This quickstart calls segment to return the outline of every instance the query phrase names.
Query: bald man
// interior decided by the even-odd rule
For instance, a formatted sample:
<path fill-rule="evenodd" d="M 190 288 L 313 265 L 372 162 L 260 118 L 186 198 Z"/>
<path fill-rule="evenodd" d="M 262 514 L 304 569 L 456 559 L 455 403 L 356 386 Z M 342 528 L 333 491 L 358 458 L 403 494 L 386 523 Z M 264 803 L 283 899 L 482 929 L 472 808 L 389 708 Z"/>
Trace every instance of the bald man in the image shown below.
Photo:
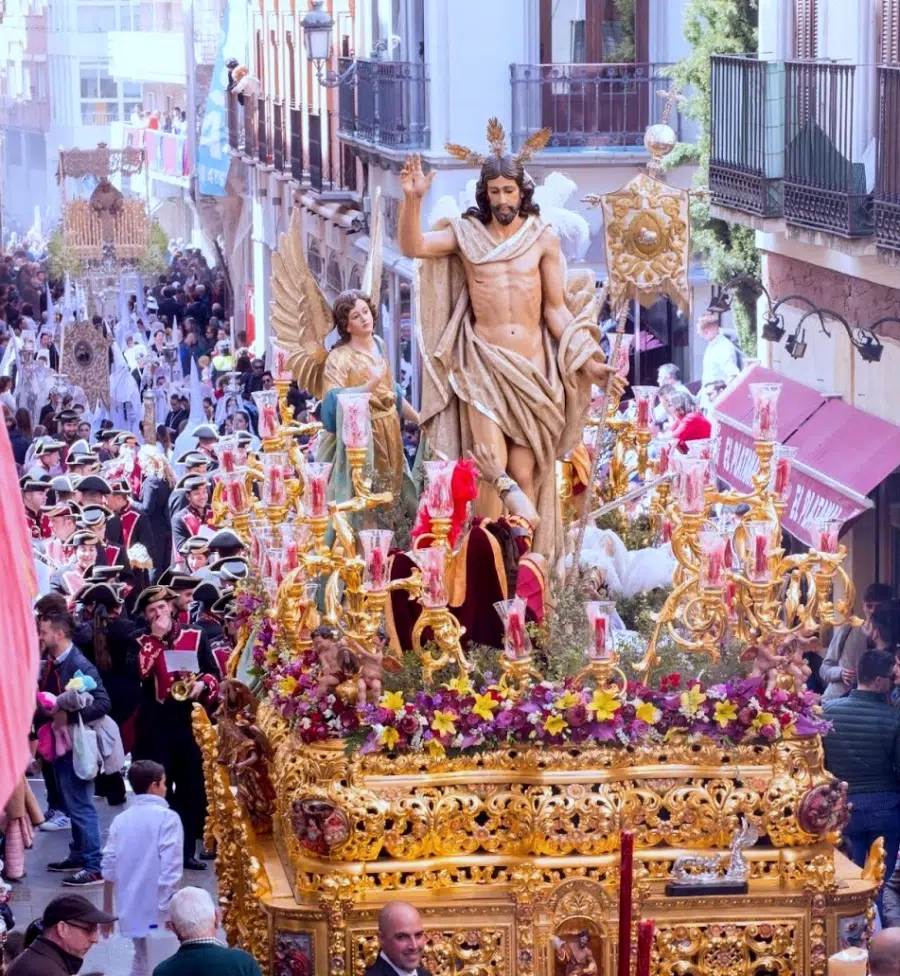
<path fill-rule="evenodd" d="M 900 928 L 887 928 L 878 933 L 871 941 L 868 948 L 869 958 L 870 976 L 896 976 L 900 971 Z"/>
<path fill-rule="evenodd" d="M 421 917 L 414 907 L 404 902 L 395 902 L 385 906 L 380 912 L 378 920 L 378 930 L 381 952 L 373 965 L 366 970 L 365 976 L 430 976 L 429 972 L 420 965 L 425 943 L 425 934 Z"/>

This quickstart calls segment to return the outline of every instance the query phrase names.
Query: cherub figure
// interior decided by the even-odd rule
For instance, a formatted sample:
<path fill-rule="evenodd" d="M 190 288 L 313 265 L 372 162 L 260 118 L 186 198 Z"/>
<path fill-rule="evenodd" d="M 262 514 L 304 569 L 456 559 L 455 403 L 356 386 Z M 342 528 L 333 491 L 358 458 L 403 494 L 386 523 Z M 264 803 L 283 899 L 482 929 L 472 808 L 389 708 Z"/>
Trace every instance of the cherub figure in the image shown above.
<path fill-rule="evenodd" d="M 358 698 L 357 705 L 372 704 L 377 702 L 381 696 L 385 651 L 389 642 L 389 636 L 383 627 L 378 630 L 373 640 L 373 650 L 369 651 L 357 642 L 353 641 L 352 646 L 355 653 L 360 662 L 360 669 L 357 679 Z"/>
<path fill-rule="evenodd" d="M 780 669 L 785 678 L 781 686 L 788 690 L 793 690 L 797 695 L 806 689 L 807 681 L 812 673 L 812 669 L 806 662 L 804 654 L 807 649 L 807 642 L 799 637 L 789 639 L 783 646 L 784 654 L 784 663 Z M 793 684 L 793 689 L 786 687 L 792 678 Z"/>
<path fill-rule="evenodd" d="M 771 640 L 767 639 L 757 644 L 749 645 L 740 657 L 741 662 L 752 661 L 753 665 L 749 675 L 750 679 L 758 678 L 764 680 L 764 690 L 767 695 L 772 693 L 777 687 L 779 674 L 779 667 L 784 664 L 785 658 L 777 653 Z"/>
<path fill-rule="evenodd" d="M 359 664 L 354 654 L 338 639 L 335 630 L 326 626 L 321 626 L 312 633 L 313 649 L 317 654 L 321 670 L 317 690 L 317 697 L 336 692 L 337 688 L 350 676 L 358 672 Z"/>

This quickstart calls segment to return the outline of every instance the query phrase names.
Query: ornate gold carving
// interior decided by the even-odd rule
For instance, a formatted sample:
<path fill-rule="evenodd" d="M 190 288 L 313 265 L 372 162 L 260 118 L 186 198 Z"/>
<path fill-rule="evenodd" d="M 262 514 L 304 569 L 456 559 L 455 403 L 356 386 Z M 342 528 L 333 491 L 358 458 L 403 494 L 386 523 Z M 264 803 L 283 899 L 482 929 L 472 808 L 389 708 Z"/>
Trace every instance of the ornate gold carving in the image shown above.
<path fill-rule="evenodd" d="M 604 218 L 610 305 L 615 309 L 635 297 L 646 307 L 651 306 L 665 294 L 687 315 L 690 305 L 690 291 L 688 276 L 690 246 L 688 213 L 689 193 L 640 173 L 620 190 L 600 197 L 587 196 L 588 202 L 601 204 Z"/>
<path fill-rule="evenodd" d="M 109 410 L 110 384 L 110 374 L 108 352 L 112 340 L 88 321 L 72 323 L 66 327 L 64 357 L 59 369 L 69 378 L 70 382 L 81 387 L 85 392 L 89 403 L 94 404 L 99 399 Z"/>
<path fill-rule="evenodd" d="M 802 957 L 798 943 L 800 928 L 795 921 L 775 921 L 747 922 L 740 921 L 714 924 L 657 924 L 652 969 L 656 973 L 711 974 L 718 976 L 744 976 L 749 973 L 775 973 L 787 976 L 800 972 L 797 961 Z"/>
<path fill-rule="evenodd" d="M 505 976 L 514 971 L 509 968 L 509 949 L 506 929 L 479 926 L 475 928 L 452 929 L 443 927 L 438 929 L 426 928 L 426 942 L 422 965 L 435 976 Z M 351 976 L 360 976 L 376 959 L 379 951 L 377 934 L 366 932 L 355 935 L 352 956 Z"/>

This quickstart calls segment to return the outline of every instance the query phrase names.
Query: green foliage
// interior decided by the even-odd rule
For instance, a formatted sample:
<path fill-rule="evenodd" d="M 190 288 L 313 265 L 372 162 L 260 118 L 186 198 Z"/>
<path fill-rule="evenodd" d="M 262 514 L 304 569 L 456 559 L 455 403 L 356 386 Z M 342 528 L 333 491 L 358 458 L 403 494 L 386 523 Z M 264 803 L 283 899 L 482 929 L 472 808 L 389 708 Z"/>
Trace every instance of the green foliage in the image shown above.
<path fill-rule="evenodd" d="M 705 187 L 708 181 L 709 143 L 711 102 L 710 95 L 710 56 L 714 54 L 739 54 L 757 51 L 758 0 L 689 0 L 684 16 L 684 36 L 691 46 L 691 53 L 667 72 L 678 87 L 689 94 L 683 107 L 683 114 L 699 124 L 698 142 L 693 145 L 680 144 L 664 162 L 667 168 L 689 161 L 699 163 L 695 180 L 697 187 Z M 701 258 L 711 281 L 721 285 L 737 275 L 760 276 L 760 262 L 753 229 L 731 224 L 711 216 L 708 198 L 693 196 L 691 204 L 692 241 L 694 250 Z M 740 345 L 746 354 L 756 355 L 755 296 L 738 292 L 733 303 L 734 319 Z"/>
<path fill-rule="evenodd" d="M 48 242 L 48 252 L 49 256 L 48 265 L 50 278 L 54 280 L 63 280 L 67 273 L 74 278 L 82 274 L 82 263 L 65 244 L 61 227 L 58 228 L 51 236 Z"/>
<path fill-rule="evenodd" d="M 150 234 L 150 243 L 147 251 L 138 261 L 138 266 L 143 276 L 162 274 L 166 269 L 166 258 L 169 239 L 165 232 L 155 220 L 151 225 Z"/>

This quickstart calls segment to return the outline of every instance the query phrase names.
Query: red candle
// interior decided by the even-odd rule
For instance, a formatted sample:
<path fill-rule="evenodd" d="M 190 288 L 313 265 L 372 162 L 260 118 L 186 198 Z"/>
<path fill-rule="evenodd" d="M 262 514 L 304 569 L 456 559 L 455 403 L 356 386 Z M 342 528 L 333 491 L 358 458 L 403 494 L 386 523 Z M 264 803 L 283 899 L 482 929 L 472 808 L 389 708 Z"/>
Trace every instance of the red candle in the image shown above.
<path fill-rule="evenodd" d="M 263 438 L 272 438 L 275 434 L 277 421 L 276 406 L 269 404 L 265 404 L 262 409 L 262 413 L 260 423 L 260 433 Z"/>
<path fill-rule="evenodd" d="M 273 466 L 268 471 L 269 504 L 277 506 L 283 504 L 284 500 L 284 485 L 283 474 L 280 468 Z"/>
<path fill-rule="evenodd" d="M 670 442 L 661 446 L 658 460 L 657 471 L 658 475 L 663 475 L 668 472 L 671 447 Z"/>
<path fill-rule="evenodd" d="M 707 556 L 706 578 L 705 585 L 709 587 L 722 587 L 724 580 L 724 562 L 723 555 L 716 551 L 711 551 Z"/>
<path fill-rule="evenodd" d="M 239 481 L 235 480 L 227 486 L 229 494 L 229 504 L 231 509 L 234 514 L 238 514 L 243 510 L 244 504 L 243 486 Z"/>
<path fill-rule="evenodd" d="M 621 830 L 620 835 L 619 905 L 618 950 L 618 976 L 630 976 L 631 948 L 631 935 L 633 904 L 633 864 L 635 833 L 629 830 Z"/>
<path fill-rule="evenodd" d="M 774 488 L 774 492 L 781 500 L 787 489 L 791 471 L 791 461 L 787 458 L 779 458 L 776 463 Z"/>
<path fill-rule="evenodd" d="M 663 543 L 671 542 L 672 536 L 672 522 L 667 519 L 663 521 L 662 535 Z"/>
<path fill-rule="evenodd" d="M 768 566 L 768 540 L 764 534 L 760 534 L 755 537 L 754 566 L 754 573 L 759 578 L 763 577 L 767 574 Z"/>
<path fill-rule="evenodd" d="M 595 650 L 598 657 L 602 657 L 606 654 L 607 640 L 607 620 L 606 616 L 602 614 L 598 614 L 595 618 L 594 623 L 594 630 Z"/>
<path fill-rule="evenodd" d="M 651 956 L 655 926 L 655 920 L 643 920 L 638 923 L 637 956 L 635 976 L 649 976 Z"/>
<path fill-rule="evenodd" d="M 730 614 L 733 610 L 733 605 L 737 590 L 736 583 L 732 580 L 728 580 L 726 584 L 725 597 L 727 607 Z"/>
<path fill-rule="evenodd" d="M 639 398 L 636 402 L 636 425 L 638 430 L 646 430 L 649 426 L 649 410 L 650 404 L 648 400 L 644 398 Z"/>
<path fill-rule="evenodd" d="M 525 641 L 524 622 L 521 614 L 517 608 L 512 607 L 509 611 L 507 627 L 510 648 L 513 652 L 512 656 L 514 660 L 521 655 L 525 647 Z"/>
<path fill-rule="evenodd" d="M 321 479 L 313 478 L 309 482 L 310 496 L 310 509 L 312 517 L 321 517 L 324 511 L 325 503 L 325 486 Z"/>
<path fill-rule="evenodd" d="M 220 462 L 223 473 L 233 473 L 236 466 L 234 452 L 229 448 L 224 448 L 220 454 Z"/>
<path fill-rule="evenodd" d="M 386 565 L 384 555 L 382 551 L 378 546 L 374 546 L 371 552 L 369 567 L 369 576 L 370 588 L 374 591 L 379 592 L 385 589 L 386 585 L 385 572 Z"/>

